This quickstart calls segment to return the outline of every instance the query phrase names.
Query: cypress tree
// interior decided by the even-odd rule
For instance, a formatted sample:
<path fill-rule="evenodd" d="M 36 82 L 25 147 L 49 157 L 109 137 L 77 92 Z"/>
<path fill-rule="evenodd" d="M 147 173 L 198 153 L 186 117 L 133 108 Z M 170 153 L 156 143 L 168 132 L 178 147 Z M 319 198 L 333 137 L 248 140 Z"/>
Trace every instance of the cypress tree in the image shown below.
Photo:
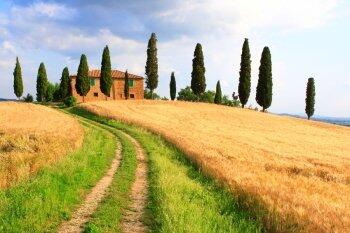
<path fill-rule="evenodd" d="M 125 73 L 124 86 L 124 93 L 125 99 L 128 99 L 129 97 L 129 77 L 127 69 Z"/>
<path fill-rule="evenodd" d="M 46 70 L 44 63 L 41 63 L 38 70 L 37 81 L 36 87 L 37 93 L 37 98 L 36 98 L 38 102 L 43 102 L 46 100 L 45 97 L 47 92 L 48 82 Z"/>
<path fill-rule="evenodd" d="M 222 95 L 220 81 L 217 81 L 216 87 L 216 91 L 214 101 L 214 103 L 219 104 L 223 103 L 222 102 Z"/>
<path fill-rule="evenodd" d="M 107 99 L 107 96 L 110 96 L 110 92 L 112 84 L 112 76 L 111 63 L 109 50 L 108 46 L 105 46 L 102 57 L 101 68 L 100 86 L 101 92 L 105 94 Z"/>
<path fill-rule="evenodd" d="M 69 71 L 67 67 L 65 67 L 62 72 L 61 78 L 60 80 L 60 84 L 59 88 L 60 96 L 61 99 L 65 99 L 67 97 L 71 95 L 71 87 L 70 82 Z"/>
<path fill-rule="evenodd" d="M 84 53 L 81 56 L 80 63 L 78 69 L 75 87 L 79 95 L 83 96 L 83 103 L 84 101 L 84 97 L 86 96 L 90 89 L 90 80 L 88 74 L 89 69 L 88 66 L 87 59 Z"/>
<path fill-rule="evenodd" d="M 14 83 L 13 88 L 14 86 L 14 92 L 19 100 L 23 93 L 23 86 L 22 75 L 21 68 L 18 57 L 16 59 L 16 63 L 15 68 L 13 73 L 14 77 Z"/>
<path fill-rule="evenodd" d="M 313 116 L 315 109 L 314 110 L 315 100 L 315 89 L 314 78 L 309 78 L 307 84 L 306 94 L 306 98 L 305 100 L 306 104 L 305 111 L 308 117 L 309 120 L 311 116 Z"/>
<path fill-rule="evenodd" d="M 176 82 L 174 72 L 171 73 L 170 88 L 170 96 L 171 100 L 175 100 L 176 96 Z"/>
<path fill-rule="evenodd" d="M 152 33 L 150 38 L 148 42 L 147 55 L 147 59 L 145 69 L 145 73 L 147 77 L 146 80 L 146 87 L 150 90 L 152 98 L 153 100 L 153 93 L 154 89 L 156 89 L 158 85 L 158 67 L 157 48 L 157 44 L 156 46 L 157 41 L 156 34 Z"/>
<path fill-rule="evenodd" d="M 248 39 L 246 38 L 243 44 L 241 57 L 240 70 L 239 84 L 238 88 L 239 98 L 242 105 L 242 109 L 244 106 L 247 102 L 249 98 L 250 94 L 251 86 L 251 58 Z"/>
<path fill-rule="evenodd" d="M 264 47 L 261 58 L 260 62 L 259 73 L 259 77 L 256 92 L 256 100 L 259 105 L 263 108 L 263 112 L 268 108 L 269 108 L 272 102 L 272 85 L 273 87 L 272 78 L 272 71 L 271 56 L 270 51 L 268 47 Z"/>
<path fill-rule="evenodd" d="M 206 86 L 205 74 L 204 59 L 202 48 L 201 44 L 197 43 L 194 53 L 194 57 L 192 61 L 192 69 L 191 78 L 192 76 L 191 83 L 191 88 L 193 92 L 197 97 L 199 100 L 199 96 L 205 92 Z"/>

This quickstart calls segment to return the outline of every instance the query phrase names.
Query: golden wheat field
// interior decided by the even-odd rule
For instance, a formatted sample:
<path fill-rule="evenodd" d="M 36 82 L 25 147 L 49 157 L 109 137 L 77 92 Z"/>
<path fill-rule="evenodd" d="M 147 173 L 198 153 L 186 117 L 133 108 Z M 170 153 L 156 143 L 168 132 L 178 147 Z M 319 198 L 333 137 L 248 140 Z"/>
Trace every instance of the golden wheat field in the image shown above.
<path fill-rule="evenodd" d="M 283 225 L 292 218 L 300 226 L 309 232 L 350 232 L 350 128 L 323 123 L 258 112 L 246 109 L 218 106 L 213 104 L 163 101 L 135 101 L 95 102 L 82 104 L 81 107 L 100 115 L 121 120 L 139 125 L 161 134 L 171 142 L 175 144 L 201 166 L 204 171 L 229 185 L 232 190 L 240 189 L 252 196 L 258 197 L 268 208 L 279 215 Z"/>
<path fill-rule="evenodd" d="M 34 173 L 41 167 L 56 161 L 61 157 L 67 154 L 67 152 L 80 146 L 83 139 L 83 129 L 76 120 L 69 116 L 56 110 L 44 106 L 31 104 L 10 102 L 1 102 L 0 107 L 0 188 L 7 187 L 14 182 L 28 178 L 30 174 Z"/>

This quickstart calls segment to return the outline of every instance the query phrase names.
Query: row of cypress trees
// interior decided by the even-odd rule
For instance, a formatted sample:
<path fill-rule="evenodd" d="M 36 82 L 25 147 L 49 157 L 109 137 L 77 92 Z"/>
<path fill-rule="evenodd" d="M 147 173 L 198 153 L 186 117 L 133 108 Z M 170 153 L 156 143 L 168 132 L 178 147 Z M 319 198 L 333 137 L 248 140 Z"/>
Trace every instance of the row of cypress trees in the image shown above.
<path fill-rule="evenodd" d="M 255 100 L 263 109 L 264 112 L 271 106 L 273 91 L 272 68 L 271 55 L 269 47 L 264 47 L 261 57 L 260 62 L 258 83 L 256 89 L 256 95 Z M 245 38 L 242 49 L 241 58 L 239 77 L 238 94 L 243 109 L 249 100 L 251 89 L 251 57 L 248 38 Z M 205 92 L 206 84 L 204 58 L 201 44 L 197 42 L 194 53 L 194 57 L 192 61 L 191 84 L 191 89 L 198 99 Z M 146 84 L 151 93 L 151 95 L 158 85 L 158 71 L 157 48 L 156 44 L 157 40 L 155 33 L 152 33 L 148 43 L 146 69 Z M 314 79 L 310 78 L 307 85 L 307 89 L 306 106 L 305 111 L 309 119 L 314 113 L 315 94 Z M 170 97 L 172 101 L 176 98 L 176 82 L 174 73 L 172 71 L 170 81 Z M 216 87 L 216 92 L 214 102 L 218 104 L 222 102 L 222 95 L 220 81 L 218 81 Z"/>
<path fill-rule="evenodd" d="M 48 91 L 50 83 L 49 82 L 47 78 L 46 68 L 45 67 L 44 63 L 40 63 L 37 76 L 36 87 L 37 94 L 36 98 L 38 102 L 42 102 L 46 101 Z M 14 85 L 13 83 L 14 92 L 17 98 L 20 99 L 23 94 L 24 86 L 23 88 L 22 71 L 19 59 L 17 56 L 15 66 L 13 74 L 14 76 Z M 59 99 L 63 99 L 67 97 L 71 95 L 70 86 L 69 72 L 67 67 L 65 67 L 62 73 L 62 74 L 59 87 Z"/>
<path fill-rule="evenodd" d="M 268 47 L 264 47 L 261 57 L 259 71 L 259 75 L 258 82 L 256 90 L 256 102 L 262 107 L 264 111 L 271 106 L 272 100 L 272 89 L 273 85 L 272 78 L 272 70 L 271 55 L 270 51 Z M 251 56 L 247 37 L 244 41 L 242 49 L 240 69 L 239 76 L 239 83 L 238 90 L 239 98 L 243 109 L 249 99 L 251 90 Z"/>
<path fill-rule="evenodd" d="M 256 102 L 262 107 L 264 112 L 268 108 L 269 108 L 272 102 L 272 89 L 273 85 L 272 78 L 272 72 L 271 55 L 270 51 L 268 47 L 264 47 L 261 57 L 259 71 L 259 77 L 256 92 Z M 239 98 L 241 102 L 243 109 L 248 100 L 250 95 L 251 87 L 251 58 L 248 39 L 246 38 L 243 44 L 241 58 L 239 84 L 238 90 L 239 94 Z M 306 98 L 305 100 L 306 104 L 305 111 L 309 119 L 314 114 L 315 96 L 315 91 L 314 78 L 309 78 L 307 83 Z"/>
<path fill-rule="evenodd" d="M 75 87 L 79 95 L 83 96 L 83 102 L 84 98 L 90 89 L 90 79 L 88 75 L 89 68 L 86 55 L 82 54 L 81 56 L 77 74 L 76 84 Z M 111 64 L 109 50 L 107 45 L 103 51 L 101 66 L 101 71 L 100 88 L 103 93 L 109 97 L 112 84 Z M 44 63 L 41 63 L 38 70 L 36 86 L 37 96 L 37 102 L 45 102 L 49 85 L 46 70 Z M 62 100 L 66 98 L 71 95 L 71 89 L 70 82 L 69 71 L 66 66 L 63 70 L 61 78 L 59 87 L 60 99 Z M 23 84 L 21 66 L 17 56 L 15 68 L 13 73 L 14 77 L 14 92 L 18 99 L 23 95 Z M 126 70 L 125 76 L 125 80 L 126 84 L 124 89 L 125 97 L 128 98 L 129 93 L 128 78 L 128 74 Z"/>
<path fill-rule="evenodd" d="M 259 71 L 259 75 L 255 100 L 262 107 L 264 111 L 270 107 L 272 102 L 272 89 L 273 85 L 272 76 L 272 71 L 271 54 L 268 47 L 264 47 L 261 57 Z M 246 38 L 243 43 L 240 66 L 238 92 L 240 101 L 243 109 L 249 99 L 251 90 L 251 57 L 248 39 Z M 206 84 L 204 58 L 201 44 L 197 42 L 194 53 L 194 57 L 192 61 L 191 84 L 191 89 L 198 99 L 205 92 Z M 145 69 L 146 79 L 146 86 L 150 91 L 152 98 L 154 90 L 158 87 L 158 69 L 157 46 L 157 38 L 155 33 L 152 33 L 147 45 L 147 57 Z M 108 46 L 105 46 L 102 56 L 101 69 L 100 86 L 101 92 L 105 94 L 106 98 L 110 96 L 110 92 L 112 84 L 111 65 L 110 55 Z M 89 68 L 86 55 L 82 54 L 80 60 L 75 87 L 79 95 L 83 96 L 83 102 L 85 96 L 90 90 L 90 79 L 88 75 Z M 39 67 L 37 78 L 37 101 L 45 101 L 45 94 L 47 89 L 48 83 L 45 67 L 42 62 Z M 307 93 L 305 111 L 309 119 L 314 114 L 315 94 L 314 78 L 309 78 L 307 86 Z M 16 64 L 14 72 L 14 90 L 15 94 L 19 99 L 23 92 L 23 85 L 21 67 L 18 58 L 16 58 Z M 62 73 L 60 88 L 61 97 L 64 98 L 71 95 L 69 73 L 68 69 L 66 66 Z M 171 72 L 170 93 L 171 100 L 175 100 L 176 96 L 176 82 L 174 72 Z M 220 81 L 217 81 L 214 103 L 221 103 L 222 97 Z M 126 70 L 125 75 L 125 80 L 124 93 L 126 99 L 129 95 L 128 74 Z"/>
<path fill-rule="evenodd" d="M 112 77 L 112 70 L 111 63 L 110 54 L 108 46 L 105 46 L 103 51 L 102 58 L 101 66 L 100 81 L 100 89 L 102 93 L 106 96 L 106 100 L 110 95 L 110 93 L 113 82 Z M 90 78 L 88 74 L 89 68 L 86 55 L 82 54 L 80 59 L 75 86 L 77 93 L 83 97 L 83 103 L 85 97 L 90 90 Z M 125 75 L 124 94 L 126 100 L 129 96 L 129 77 L 128 72 L 126 69 Z"/>

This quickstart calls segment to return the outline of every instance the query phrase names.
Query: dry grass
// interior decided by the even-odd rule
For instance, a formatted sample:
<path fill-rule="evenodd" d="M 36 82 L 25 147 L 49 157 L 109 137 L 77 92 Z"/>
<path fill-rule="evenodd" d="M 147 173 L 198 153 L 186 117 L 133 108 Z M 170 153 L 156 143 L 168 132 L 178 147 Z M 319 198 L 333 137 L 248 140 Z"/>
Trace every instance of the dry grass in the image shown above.
<path fill-rule="evenodd" d="M 31 104 L 8 102 L 1 102 L 0 107 L 0 188 L 8 187 L 15 182 L 21 180 L 28 178 L 31 174 L 36 172 L 41 167 L 45 165 L 50 164 L 56 161 L 62 156 L 66 155 L 68 151 L 75 149 L 81 145 L 83 137 L 83 130 L 77 121 L 69 116 L 56 110 L 43 106 Z"/>
<path fill-rule="evenodd" d="M 230 185 L 233 191 L 240 189 L 246 194 L 256 197 L 271 210 L 277 211 L 283 222 L 276 231 L 284 231 L 283 227 L 292 215 L 296 222 L 310 232 L 347 232 L 350 228 L 350 128 L 323 123 L 285 117 L 248 110 L 215 105 L 211 104 L 159 101 L 110 101 L 110 102 L 83 103 L 82 107 L 97 114 L 137 124 L 159 133 L 178 146 L 202 167 L 204 171 Z"/>

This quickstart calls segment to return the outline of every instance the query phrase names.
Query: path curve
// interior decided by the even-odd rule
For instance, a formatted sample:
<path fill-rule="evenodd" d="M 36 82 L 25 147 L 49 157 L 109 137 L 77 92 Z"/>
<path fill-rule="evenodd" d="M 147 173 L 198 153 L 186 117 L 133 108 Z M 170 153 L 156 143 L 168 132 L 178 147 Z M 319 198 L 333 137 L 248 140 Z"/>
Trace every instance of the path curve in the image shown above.
<path fill-rule="evenodd" d="M 105 196 L 108 188 L 112 183 L 113 177 L 116 171 L 119 166 L 121 158 L 121 143 L 117 139 L 117 146 L 115 156 L 109 169 L 107 172 L 98 182 L 92 189 L 90 193 L 86 197 L 84 201 L 81 205 L 73 214 L 71 219 L 61 224 L 57 231 L 60 233 L 64 233 L 83 232 L 85 224 L 90 220 L 91 216 L 96 210 L 102 200 Z"/>
<path fill-rule="evenodd" d="M 135 180 L 132 187 L 131 194 L 131 199 L 132 203 L 127 209 L 123 211 L 123 216 L 121 222 L 121 226 L 122 232 L 127 233 L 140 233 L 147 232 L 147 227 L 144 222 L 143 219 L 147 202 L 148 187 L 147 180 L 147 162 L 145 153 L 142 147 L 138 141 L 128 134 L 124 132 L 119 131 L 132 142 L 136 150 L 137 166 L 135 176 Z"/>

